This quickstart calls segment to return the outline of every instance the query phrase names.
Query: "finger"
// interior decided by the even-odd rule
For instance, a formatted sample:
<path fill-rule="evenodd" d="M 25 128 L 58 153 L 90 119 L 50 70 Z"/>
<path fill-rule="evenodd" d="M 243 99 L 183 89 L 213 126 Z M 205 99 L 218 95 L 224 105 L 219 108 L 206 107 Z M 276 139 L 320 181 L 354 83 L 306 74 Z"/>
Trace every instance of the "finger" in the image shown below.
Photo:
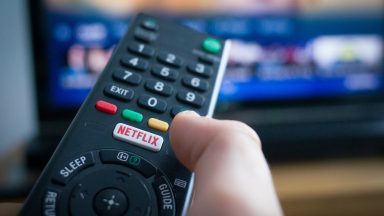
<path fill-rule="evenodd" d="M 186 112 L 176 116 L 171 126 L 170 135 L 171 143 L 177 157 L 185 166 L 196 174 L 194 194 L 196 198 L 191 206 L 190 213 L 198 215 L 206 214 L 235 215 L 246 215 L 257 212 L 260 214 L 267 215 L 272 212 L 277 214 L 280 213 L 280 207 L 276 197 L 269 169 L 262 153 L 260 146 L 260 141 L 256 133 L 250 128 L 242 123 L 234 121 L 221 121 L 202 117 L 190 112 Z M 221 209 L 224 212 L 216 212 Z"/>

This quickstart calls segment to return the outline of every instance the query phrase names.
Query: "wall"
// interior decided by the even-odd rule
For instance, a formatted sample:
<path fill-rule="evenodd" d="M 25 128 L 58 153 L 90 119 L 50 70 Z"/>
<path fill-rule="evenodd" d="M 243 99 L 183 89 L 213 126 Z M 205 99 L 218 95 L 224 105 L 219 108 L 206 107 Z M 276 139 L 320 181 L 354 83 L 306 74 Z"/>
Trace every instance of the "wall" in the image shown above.
<path fill-rule="evenodd" d="M 36 133 L 37 129 L 36 111 L 34 99 L 33 77 L 31 63 L 31 49 L 29 39 L 30 35 L 28 23 L 28 16 L 27 12 L 26 1 L 22 0 L 4 0 L 0 2 L 0 157 Z"/>

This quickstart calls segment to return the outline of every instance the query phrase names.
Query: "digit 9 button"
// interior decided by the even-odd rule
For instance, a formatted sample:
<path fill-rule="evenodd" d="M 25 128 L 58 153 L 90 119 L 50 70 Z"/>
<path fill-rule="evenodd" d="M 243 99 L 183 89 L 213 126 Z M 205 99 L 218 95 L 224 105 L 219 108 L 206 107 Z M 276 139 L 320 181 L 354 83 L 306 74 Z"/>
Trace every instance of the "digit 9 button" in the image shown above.
<path fill-rule="evenodd" d="M 203 106 L 204 102 L 205 102 L 205 98 L 204 97 L 193 92 L 182 90 L 180 90 L 177 95 L 177 99 L 182 102 L 186 104 L 194 106 L 198 108 L 202 106 Z"/>
<path fill-rule="evenodd" d="M 158 98 L 144 94 L 139 97 L 138 102 L 139 106 L 140 106 L 146 109 L 159 113 L 163 113 L 166 111 L 167 107 L 167 103 L 163 100 L 162 100 Z"/>

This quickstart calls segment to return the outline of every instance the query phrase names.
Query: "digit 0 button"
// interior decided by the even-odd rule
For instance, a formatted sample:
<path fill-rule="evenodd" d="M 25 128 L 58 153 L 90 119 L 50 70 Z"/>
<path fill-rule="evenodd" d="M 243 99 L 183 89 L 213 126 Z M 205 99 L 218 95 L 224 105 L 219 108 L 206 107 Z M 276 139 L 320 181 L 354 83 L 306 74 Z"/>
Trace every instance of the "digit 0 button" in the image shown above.
<path fill-rule="evenodd" d="M 143 118 L 143 115 L 142 114 L 128 109 L 124 109 L 122 113 L 122 117 L 127 120 L 138 123 L 142 122 Z"/>
<path fill-rule="evenodd" d="M 158 130 L 162 132 L 166 132 L 168 130 L 169 126 L 169 124 L 168 123 L 155 118 L 150 118 L 148 121 L 148 126 L 151 128 Z"/>
<path fill-rule="evenodd" d="M 166 111 L 167 107 L 167 106 L 166 102 L 162 100 L 152 96 L 147 95 L 143 94 L 145 95 L 141 95 L 138 100 L 138 104 L 142 107 L 150 110 L 155 112 L 162 113 Z"/>
<path fill-rule="evenodd" d="M 117 111 L 117 106 L 115 105 L 102 100 L 100 100 L 96 102 L 96 109 L 102 112 L 110 114 L 115 114 Z"/>

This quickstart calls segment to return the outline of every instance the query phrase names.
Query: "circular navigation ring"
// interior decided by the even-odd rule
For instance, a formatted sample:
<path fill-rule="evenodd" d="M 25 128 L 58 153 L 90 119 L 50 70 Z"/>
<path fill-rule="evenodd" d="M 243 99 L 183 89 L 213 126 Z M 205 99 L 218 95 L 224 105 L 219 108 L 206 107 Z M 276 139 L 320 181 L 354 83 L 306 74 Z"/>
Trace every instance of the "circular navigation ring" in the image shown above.
<path fill-rule="evenodd" d="M 82 216 L 87 215 L 101 215 L 105 216 L 114 215 L 151 215 L 151 211 L 157 211 L 156 202 L 153 196 L 153 192 L 147 184 L 144 178 L 136 172 L 126 167 L 122 167 L 114 165 L 105 165 L 101 168 L 93 171 L 80 176 L 76 176 L 73 180 L 75 183 L 70 195 L 69 202 L 71 215 L 78 215 Z"/>

